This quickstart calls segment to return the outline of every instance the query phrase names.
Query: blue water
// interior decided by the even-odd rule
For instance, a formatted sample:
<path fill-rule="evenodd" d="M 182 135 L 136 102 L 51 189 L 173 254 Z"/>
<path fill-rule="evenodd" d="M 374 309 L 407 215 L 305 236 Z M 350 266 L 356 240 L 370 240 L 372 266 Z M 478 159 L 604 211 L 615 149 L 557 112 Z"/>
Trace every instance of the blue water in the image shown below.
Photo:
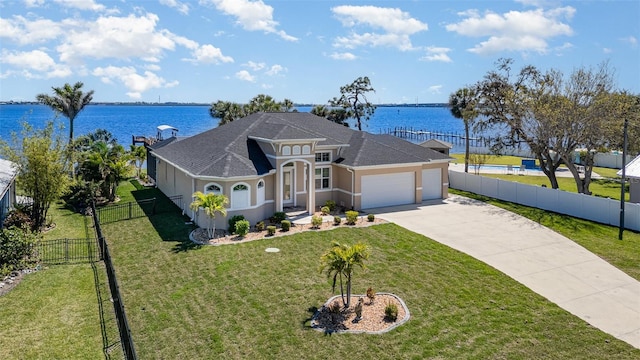
<path fill-rule="evenodd" d="M 209 116 L 209 106 L 143 106 L 121 105 L 88 105 L 74 120 L 74 137 L 92 132 L 99 128 L 103 128 L 111 132 L 120 143 L 128 147 L 132 139 L 132 135 L 145 136 L 155 136 L 157 126 L 165 124 L 179 128 L 178 136 L 187 136 L 194 135 L 217 126 L 218 120 Z M 372 133 L 381 133 L 390 128 L 399 126 L 444 133 L 463 133 L 464 129 L 462 121 L 452 117 L 448 108 L 438 107 L 378 107 L 373 116 L 362 128 Z M 68 135 L 68 120 L 61 116 L 56 118 L 54 113 L 49 107 L 42 105 L 0 105 L 0 139 L 9 140 L 12 132 L 20 132 L 22 122 L 26 121 L 36 128 L 41 128 L 50 120 L 55 119 L 56 125 L 64 126 L 63 137 Z M 311 107 L 299 107 L 297 111 L 306 112 L 310 111 Z M 455 147 L 452 152 L 463 152 L 462 147 Z"/>

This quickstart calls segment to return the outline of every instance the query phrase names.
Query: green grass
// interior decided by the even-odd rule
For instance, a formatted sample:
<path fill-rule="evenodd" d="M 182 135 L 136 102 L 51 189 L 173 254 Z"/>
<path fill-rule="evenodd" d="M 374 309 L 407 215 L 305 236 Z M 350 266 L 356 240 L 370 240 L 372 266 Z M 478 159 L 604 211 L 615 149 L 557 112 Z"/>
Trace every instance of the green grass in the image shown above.
<path fill-rule="evenodd" d="M 104 359 L 106 350 L 110 359 L 120 358 L 119 337 L 109 292 L 103 263 L 84 264 L 45 266 L 39 271 L 25 276 L 19 284 L 8 293 L 0 297 L 0 359 Z M 91 219 L 69 210 L 60 202 L 52 205 L 48 213 L 56 227 L 43 235 L 44 240 L 64 238 L 77 238 L 94 237 L 93 229 L 84 222 L 91 223 Z"/>
<path fill-rule="evenodd" d="M 187 240 L 191 227 L 185 224 L 183 217 L 173 214 L 161 214 L 148 218 L 140 218 L 104 226 L 114 260 L 138 356 L 142 359 L 213 358 L 236 359 L 254 358 L 285 359 L 314 358 L 321 359 L 351 356 L 380 359 L 467 358 L 548 358 L 631 359 L 640 357 L 640 351 L 594 328 L 491 267 L 464 254 L 392 224 L 306 233 L 227 246 L 195 246 Z M 330 245 L 331 239 L 352 244 L 360 240 L 371 247 L 372 253 L 366 272 L 357 268 L 354 277 L 354 294 L 363 294 L 369 285 L 379 292 L 392 292 L 404 299 L 411 313 L 411 319 L 405 324 L 385 335 L 326 335 L 308 328 L 312 312 L 333 295 L 330 282 L 318 269 L 320 256 Z M 280 253 L 265 253 L 267 247 L 279 247 Z"/>
<path fill-rule="evenodd" d="M 0 298 L 0 359 L 95 359 L 104 358 L 102 336 L 94 282 L 94 274 L 89 264 L 56 266 L 26 276 L 19 285 L 10 292 Z"/>
<path fill-rule="evenodd" d="M 505 209 L 535 221 L 557 232 L 579 244 L 637 280 L 640 281 L 640 233 L 625 230 L 622 241 L 618 240 L 618 228 L 551 212 L 491 198 L 459 190 L 449 189 L 450 194 L 457 194 L 477 199 Z"/>

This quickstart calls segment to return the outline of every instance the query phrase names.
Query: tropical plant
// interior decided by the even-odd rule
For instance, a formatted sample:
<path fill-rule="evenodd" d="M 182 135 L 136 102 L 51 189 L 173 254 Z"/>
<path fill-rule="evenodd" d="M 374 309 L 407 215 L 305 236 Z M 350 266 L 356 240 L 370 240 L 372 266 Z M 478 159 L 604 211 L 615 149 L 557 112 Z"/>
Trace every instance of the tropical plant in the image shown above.
<path fill-rule="evenodd" d="M 0 153 L 15 164 L 17 172 L 17 187 L 23 194 L 31 199 L 32 203 L 30 214 L 33 221 L 33 231 L 40 230 L 45 223 L 50 205 L 62 195 L 65 190 L 69 180 L 67 167 L 65 161 L 65 152 L 63 143 L 59 136 L 54 137 L 54 131 L 53 122 L 48 122 L 45 128 L 40 130 L 34 130 L 29 124 L 24 123 L 20 139 L 14 132 L 12 136 L 12 146 L 0 140 Z"/>
<path fill-rule="evenodd" d="M 345 308 L 350 307 L 352 276 L 355 267 L 366 268 L 364 262 L 369 256 L 369 248 L 360 242 L 351 246 L 334 241 L 333 240 L 332 247 L 321 256 L 321 261 L 320 272 L 326 271 L 327 277 L 333 277 L 332 284 L 332 290 L 335 291 L 336 284 L 339 279 L 340 285 L 340 289 L 341 295 Z M 344 290 L 344 286 L 346 286 L 346 295 Z"/>
<path fill-rule="evenodd" d="M 83 154 L 83 159 L 78 168 L 78 174 L 85 180 L 98 186 L 101 195 L 110 201 L 114 201 L 118 184 L 129 176 L 131 170 L 130 161 L 122 145 L 116 144 L 106 143 L 100 140 L 91 144 L 91 150 Z"/>
<path fill-rule="evenodd" d="M 366 292 L 367 299 L 368 297 L 370 301 L 370 304 L 373 304 L 376 296 L 376 294 L 373 288 L 371 287 L 369 287 Z"/>
<path fill-rule="evenodd" d="M 205 194 L 199 191 L 198 191 L 193 194 L 194 201 L 190 204 L 190 208 L 195 211 L 197 211 L 201 208 L 203 209 L 208 218 L 208 222 L 207 233 L 210 239 L 215 237 L 215 217 L 218 212 L 225 217 L 227 213 L 226 206 L 229 202 L 228 198 L 222 194 L 209 193 Z"/>
<path fill-rule="evenodd" d="M 293 111 L 293 102 L 287 98 L 282 102 L 278 102 L 271 96 L 263 94 L 259 94 L 250 100 L 248 104 L 241 104 L 219 100 L 210 106 L 210 115 L 215 118 L 219 119 L 219 126 L 223 125 L 257 112 L 286 112 Z"/>
<path fill-rule="evenodd" d="M 375 219 L 375 215 L 373 214 L 368 214 L 367 217 L 368 222 L 373 222 Z"/>
<path fill-rule="evenodd" d="M 28 258 L 32 253 L 34 249 L 34 246 L 38 240 L 37 236 L 28 230 L 22 229 L 15 227 L 4 229 L 0 229 L 0 278 L 2 278 L 12 271 L 19 270 L 25 267 Z"/>
<path fill-rule="evenodd" d="M 136 177 L 140 178 L 142 170 L 142 166 L 147 156 L 147 152 L 145 147 L 141 146 L 131 145 L 130 148 L 130 152 L 129 152 L 132 164 L 136 167 Z"/>
<path fill-rule="evenodd" d="M 235 231 L 234 231 L 238 236 L 243 237 L 247 235 L 250 229 L 250 224 L 248 220 L 240 220 L 235 223 Z"/>
<path fill-rule="evenodd" d="M 322 208 L 321 206 L 321 211 L 322 215 L 328 215 L 330 212 L 330 208 L 327 206 L 323 206 Z"/>
<path fill-rule="evenodd" d="M 339 216 L 334 216 L 334 225 L 336 225 L 337 226 L 341 224 L 342 220 L 343 219 Z"/>
<path fill-rule="evenodd" d="M 288 220 L 284 220 L 280 222 L 281 226 L 281 230 L 284 232 L 285 232 L 289 231 L 291 226 L 291 222 Z"/>
<path fill-rule="evenodd" d="M 398 308 L 396 304 L 392 303 L 387 303 L 384 308 L 385 320 L 389 321 L 394 322 L 397 320 L 398 314 Z"/>
<path fill-rule="evenodd" d="M 455 118 L 463 120 L 465 133 L 465 173 L 467 173 L 469 164 L 469 149 L 470 143 L 469 139 L 470 133 L 470 128 L 473 123 L 473 121 L 478 115 L 476 108 L 477 101 L 476 98 L 476 92 L 474 88 L 470 87 L 464 87 L 451 94 L 449 98 L 449 104 L 451 113 Z"/>
<path fill-rule="evenodd" d="M 268 225 L 270 226 L 267 226 L 267 232 L 268 236 L 272 236 L 275 235 L 276 230 L 276 226 L 272 225 Z"/>
<path fill-rule="evenodd" d="M 347 226 L 348 225 L 354 225 L 356 224 L 359 213 L 356 211 L 352 210 L 345 212 Z"/>
<path fill-rule="evenodd" d="M 369 78 L 365 76 L 357 78 L 354 82 L 341 87 L 340 90 L 341 96 L 332 98 L 329 102 L 332 107 L 337 107 L 342 108 L 345 112 L 346 118 L 355 118 L 358 130 L 362 130 L 362 122 L 367 120 L 372 116 L 375 111 L 376 106 L 369 102 L 366 96 L 367 92 L 375 92 L 375 89 L 371 85 Z"/>
<path fill-rule="evenodd" d="M 228 232 L 233 233 L 235 232 L 235 227 L 237 222 L 241 220 L 245 220 L 245 219 L 244 215 L 240 215 L 242 214 L 238 215 L 235 215 L 228 219 Z"/>
<path fill-rule="evenodd" d="M 348 111 L 342 108 L 329 108 L 324 105 L 316 105 L 311 109 L 310 113 L 317 116 L 322 117 L 333 122 L 340 124 L 344 126 L 349 127 L 349 125 L 347 121 L 349 117 Z"/>

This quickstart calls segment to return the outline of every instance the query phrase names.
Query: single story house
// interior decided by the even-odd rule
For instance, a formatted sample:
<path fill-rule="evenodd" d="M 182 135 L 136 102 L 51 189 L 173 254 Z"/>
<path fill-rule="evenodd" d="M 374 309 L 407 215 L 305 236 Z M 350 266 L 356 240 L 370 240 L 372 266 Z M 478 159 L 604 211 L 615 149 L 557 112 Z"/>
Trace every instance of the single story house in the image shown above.
<path fill-rule="evenodd" d="M 0 227 L 1 229 L 8 212 L 12 210 L 14 205 L 16 202 L 16 186 L 15 181 L 17 176 L 17 172 L 13 162 L 4 159 L 0 159 Z"/>
<path fill-rule="evenodd" d="M 452 160 L 449 156 L 390 135 L 376 135 L 361 131 L 357 131 L 305 112 L 287 112 L 283 113 L 257 113 L 187 138 L 170 137 L 149 147 L 149 162 L 155 163 L 149 173 L 160 190 L 168 196 L 181 195 L 183 199 L 183 209 L 198 225 L 205 226 L 207 219 L 202 212 L 193 212 L 188 208 L 194 192 L 226 194 L 230 201 L 226 216 L 242 215 L 253 224 L 289 207 L 302 208 L 311 215 L 329 199 L 346 208 L 359 210 L 394 205 L 420 203 L 424 200 L 446 198 L 448 194 L 448 162 Z M 218 216 L 216 225 L 226 227 L 226 220 Z"/>
<path fill-rule="evenodd" d="M 626 165 L 625 170 L 625 175 L 629 182 L 629 190 L 630 198 L 629 202 L 634 203 L 640 203 L 640 155 L 634 159 Z M 622 176 L 622 170 L 617 172 L 617 175 Z"/>

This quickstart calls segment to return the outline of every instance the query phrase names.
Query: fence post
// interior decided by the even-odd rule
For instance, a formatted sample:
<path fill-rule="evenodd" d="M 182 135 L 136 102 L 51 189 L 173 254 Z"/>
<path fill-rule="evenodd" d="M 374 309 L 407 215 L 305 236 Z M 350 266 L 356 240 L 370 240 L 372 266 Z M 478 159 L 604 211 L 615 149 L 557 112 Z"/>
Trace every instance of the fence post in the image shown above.
<path fill-rule="evenodd" d="M 69 260 L 69 250 L 68 248 L 69 244 L 69 240 L 70 239 L 66 238 L 64 240 L 64 254 L 65 262 L 68 262 Z"/>
<path fill-rule="evenodd" d="M 132 202 L 129 202 L 128 205 L 129 217 L 127 218 L 132 219 Z"/>

